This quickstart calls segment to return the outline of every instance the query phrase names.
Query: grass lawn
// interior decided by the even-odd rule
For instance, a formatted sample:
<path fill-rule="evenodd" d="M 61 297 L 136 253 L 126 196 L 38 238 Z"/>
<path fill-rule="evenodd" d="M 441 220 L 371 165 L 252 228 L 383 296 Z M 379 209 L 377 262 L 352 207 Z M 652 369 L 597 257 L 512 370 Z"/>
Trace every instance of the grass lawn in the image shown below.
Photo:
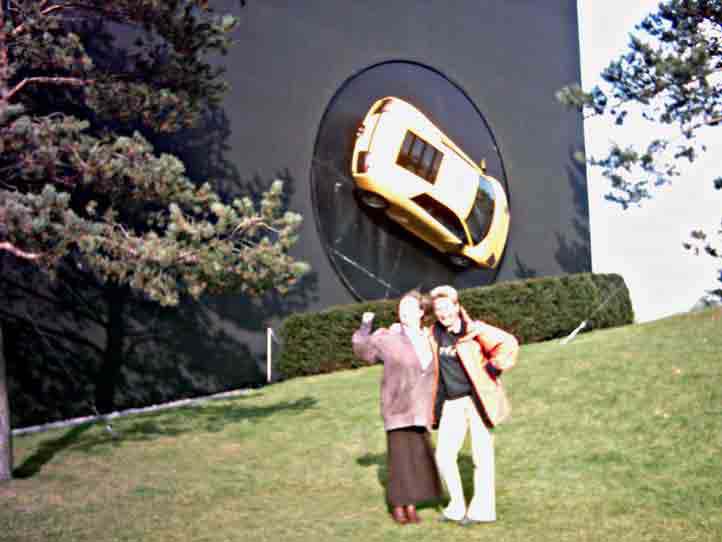
<path fill-rule="evenodd" d="M 117 440 L 97 424 L 15 438 L 16 480 L 0 486 L 0 541 L 166 541 L 423 540 L 564 541 L 722 541 L 722 310 L 710 310 L 645 324 L 583 334 L 564 347 L 558 341 L 524 346 L 518 366 L 504 377 L 515 409 L 512 421 L 496 430 L 498 522 L 466 528 L 436 521 L 438 509 L 431 505 L 421 510 L 422 525 L 396 527 L 387 516 L 384 498 L 385 440 L 378 409 L 380 366 L 285 382 L 230 400 L 116 420 Z M 461 462 L 468 494 L 471 480 L 471 460 L 467 441 Z"/>

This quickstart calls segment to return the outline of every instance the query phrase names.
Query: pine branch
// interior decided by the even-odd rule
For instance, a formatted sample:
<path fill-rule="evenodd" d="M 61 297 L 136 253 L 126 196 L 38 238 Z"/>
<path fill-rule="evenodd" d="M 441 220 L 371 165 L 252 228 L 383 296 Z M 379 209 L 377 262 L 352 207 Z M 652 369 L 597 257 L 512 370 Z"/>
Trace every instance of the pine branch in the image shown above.
<path fill-rule="evenodd" d="M 41 12 L 39 13 L 43 16 L 48 16 L 54 12 L 69 9 L 83 10 L 95 12 L 109 17 L 117 21 L 122 21 L 130 16 L 126 13 L 105 9 L 101 7 L 78 3 L 70 3 L 58 4 L 46 7 L 48 0 L 43 0 L 40 6 Z M 26 24 L 21 24 L 12 31 L 10 35 L 15 37 L 25 31 Z"/>
<path fill-rule="evenodd" d="M 44 9 L 41 11 L 41 15 L 48 15 L 54 11 L 60 10 L 69 7 L 66 5 L 57 5 Z M 25 31 L 26 25 L 23 23 L 16 27 L 10 34 L 13 38 Z M 42 2 L 40 6 L 41 10 L 45 4 L 47 4 L 47 0 Z"/>
<path fill-rule="evenodd" d="M 31 77 L 25 79 L 19 83 L 9 92 L 5 98 L 5 101 L 9 101 L 28 84 L 52 84 L 76 86 L 86 86 L 95 82 L 94 80 L 89 80 L 70 77 Z"/>
<path fill-rule="evenodd" d="M 19 258 L 27 260 L 36 260 L 40 258 L 43 254 L 26 252 L 18 248 L 10 242 L 0 242 L 0 250 L 4 250 L 14 255 Z"/>
<path fill-rule="evenodd" d="M 270 226 L 262 217 L 257 217 L 248 219 L 239 223 L 230 235 L 232 237 L 239 233 L 241 234 L 245 234 L 245 232 L 251 228 L 258 227 L 263 227 L 278 234 L 278 230 Z"/>

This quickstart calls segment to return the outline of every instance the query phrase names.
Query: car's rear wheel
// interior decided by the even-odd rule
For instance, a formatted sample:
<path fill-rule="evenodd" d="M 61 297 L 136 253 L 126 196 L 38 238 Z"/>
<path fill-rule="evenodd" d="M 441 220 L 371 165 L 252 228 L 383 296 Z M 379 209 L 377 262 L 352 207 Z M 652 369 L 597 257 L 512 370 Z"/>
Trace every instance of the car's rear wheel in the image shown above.
<path fill-rule="evenodd" d="M 377 210 L 383 210 L 387 209 L 389 205 L 388 201 L 379 195 L 375 193 L 367 191 L 359 191 L 359 198 L 364 205 L 370 208 Z"/>
<path fill-rule="evenodd" d="M 471 259 L 463 255 L 457 254 L 449 254 L 448 256 L 451 263 L 455 266 L 459 268 L 466 268 L 470 267 L 473 263 Z"/>

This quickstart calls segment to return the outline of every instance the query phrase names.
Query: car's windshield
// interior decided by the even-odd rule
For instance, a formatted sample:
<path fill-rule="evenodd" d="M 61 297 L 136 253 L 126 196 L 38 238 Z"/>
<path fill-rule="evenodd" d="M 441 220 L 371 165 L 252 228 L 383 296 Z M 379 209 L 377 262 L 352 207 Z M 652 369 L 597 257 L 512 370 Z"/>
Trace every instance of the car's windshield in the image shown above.
<path fill-rule="evenodd" d="M 489 230 L 494 212 L 495 198 L 494 189 L 491 183 L 485 177 L 479 176 L 479 188 L 476 195 L 476 200 L 468 217 L 466 222 L 470 232 L 474 245 L 481 243 L 486 236 Z"/>
<path fill-rule="evenodd" d="M 438 222 L 461 241 L 466 243 L 466 235 L 462 224 L 459 218 L 452 211 L 428 194 L 423 193 L 411 199 L 421 207 Z"/>

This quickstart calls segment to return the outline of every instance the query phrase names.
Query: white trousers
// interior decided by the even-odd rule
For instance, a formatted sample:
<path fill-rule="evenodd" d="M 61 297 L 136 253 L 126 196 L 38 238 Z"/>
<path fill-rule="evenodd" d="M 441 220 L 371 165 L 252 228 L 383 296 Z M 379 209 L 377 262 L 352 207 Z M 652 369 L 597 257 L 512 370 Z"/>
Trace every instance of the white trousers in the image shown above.
<path fill-rule="evenodd" d="M 482 521 L 496 521 L 495 500 L 494 451 L 493 436 L 482 420 L 470 396 L 458 399 L 445 401 L 441 415 L 437 441 L 436 460 L 439 471 L 450 497 L 450 501 L 443 514 L 450 519 L 460 520 L 466 516 L 469 520 Z M 473 480 L 474 492 L 467 511 L 458 464 L 458 456 L 469 429 L 471 433 L 472 456 L 474 468 Z"/>

